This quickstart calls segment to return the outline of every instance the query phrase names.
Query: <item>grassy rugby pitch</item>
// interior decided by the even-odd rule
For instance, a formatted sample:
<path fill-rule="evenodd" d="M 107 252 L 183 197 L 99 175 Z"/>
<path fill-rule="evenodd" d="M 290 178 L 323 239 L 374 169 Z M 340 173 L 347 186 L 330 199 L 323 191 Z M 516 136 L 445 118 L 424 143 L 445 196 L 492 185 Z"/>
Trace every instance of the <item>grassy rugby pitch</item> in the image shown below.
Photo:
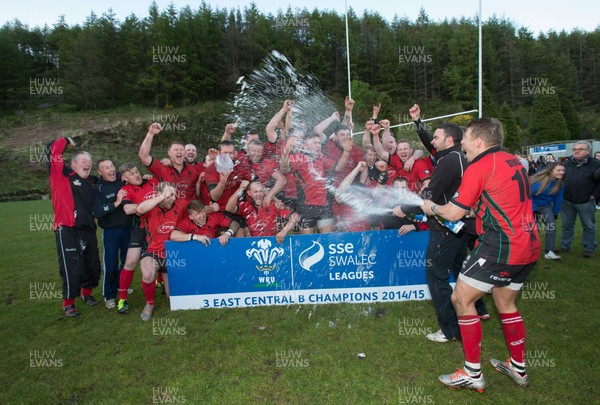
<path fill-rule="evenodd" d="M 483 323 L 482 364 L 487 386 L 484 394 L 450 390 L 437 382 L 437 375 L 448 373 L 462 365 L 462 346 L 458 343 L 437 344 L 427 341 L 423 335 L 437 330 L 433 309 L 429 301 L 396 303 L 312 305 L 170 312 L 165 296 L 158 296 L 154 319 L 143 323 L 138 317 L 143 305 L 139 269 L 134 280 L 129 315 L 121 316 L 101 305 L 91 308 L 76 300 L 82 315 L 77 319 L 64 319 L 61 312 L 60 287 L 49 200 L 0 204 L 2 264 L 0 271 L 3 295 L 0 322 L 1 351 L 0 404 L 146 404 L 150 403 L 225 404 L 250 403 L 357 403 L 483 403 L 572 404 L 597 403 L 600 349 L 598 344 L 600 271 L 599 258 L 583 259 L 579 226 L 574 250 L 557 263 L 541 259 L 525 286 L 518 304 L 527 328 L 527 360 L 531 386 L 525 390 L 491 368 L 488 359 L 508 356 L 499 320 L 490 297 L 486 300 L 493 319 Z M 101 289 L 95 289 L 95 297 L 101 298 Z"/>

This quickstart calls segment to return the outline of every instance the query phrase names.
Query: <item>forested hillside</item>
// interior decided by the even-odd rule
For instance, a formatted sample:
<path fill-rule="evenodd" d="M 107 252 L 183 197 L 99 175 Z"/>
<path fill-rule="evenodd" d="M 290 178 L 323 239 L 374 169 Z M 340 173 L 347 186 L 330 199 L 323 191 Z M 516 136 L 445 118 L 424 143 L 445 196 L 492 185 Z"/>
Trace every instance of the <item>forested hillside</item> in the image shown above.
<path fill-rule="evenodd" d="M 130 16 L 119 22 L 110 9 L 100 16 L 92 14 L 81 24 L 69 26 L 62 19 L 47 27 L 28 27 L 15 20 L 0 27 L 0 115 L 3 125 L 0 135 L 0 161 L 4 164 L 11 159 L 12 150 L 37 144 L 39 132 L 55 125 L 56 131 L 78 128 L 64 123 L 66 114 L 76 114 L 85 129 L 81 133 L 111 134 L 119 131 L 113 122 L 105 125 L 94 119 L 108 111 L 146 111 L 143 115 L 118 117 L 126 128 L 136 127 L 135 133 L 141 132 L 158 115 L 188 126 L 182 138 L 205 146 L 220 133 L 227 119 L 226 104 L 239 89 L 239 78 L 253 72 L 274 49 L 287 57 L 297 71 L 314 76 L 322 90 L 339 105 L 347 93 L 345 17 L 332 11 L 291 9 L 276 15 L 263 13 L 254 6 L 242 9 L 215 8 L 205 3 L 193 7 L 160 9 L 152 2 L 146 16 Z M 493 17 L 483 23 L 483 43 L 484 115 L 500 117 L 506 125 L 506 146 L 512 150 L 526 144 L 568 139 L 600 138 L 600 27 L 592 32 L 548 32 L 537 37 L 525 28 L 518 29 L 509 20 Z M 473 17 L 432 22 L 424 9 L 415 22 L 405 18 L 388 21 L 376 13 L 348 14 L 353 97 L 357 100 L 355 120 L 359 126 L 369 117 L 372 103 L 382 102 L 384 115 L 395 124 L 408 121 L 407 108 L 417 101 L 428 117 L 477 108 L 477 20 Z M 299 83 L 282 78 L 279 97 L 283 101 Z"/>

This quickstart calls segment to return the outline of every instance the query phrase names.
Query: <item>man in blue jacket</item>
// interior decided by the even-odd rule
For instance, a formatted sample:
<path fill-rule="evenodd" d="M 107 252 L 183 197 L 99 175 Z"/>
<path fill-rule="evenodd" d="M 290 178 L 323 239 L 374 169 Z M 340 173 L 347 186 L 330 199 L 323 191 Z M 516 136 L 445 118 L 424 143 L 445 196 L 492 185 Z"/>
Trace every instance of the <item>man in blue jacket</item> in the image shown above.
<path fill-rule="evenodd" d="M 119 284 L 119 270 L 125 262 L 127 252 L 130 240 L 132 218 L 123 211 L 122 201 L 127 194 L 125 190 L 120 190 L 124 184 L 120 177 L 117 173 L 113 162 L 107 159 L 97 161 L 97 170 L 101 177 L 96 186 L 95 190 L 93 211 L 95 216 L 98 220 L 98 224 L 102 229 L 103 253 L 102 261 L 104 273 L 102 283 L 106 309 L 112 309 L 117 305 L 115 300 Z"/>

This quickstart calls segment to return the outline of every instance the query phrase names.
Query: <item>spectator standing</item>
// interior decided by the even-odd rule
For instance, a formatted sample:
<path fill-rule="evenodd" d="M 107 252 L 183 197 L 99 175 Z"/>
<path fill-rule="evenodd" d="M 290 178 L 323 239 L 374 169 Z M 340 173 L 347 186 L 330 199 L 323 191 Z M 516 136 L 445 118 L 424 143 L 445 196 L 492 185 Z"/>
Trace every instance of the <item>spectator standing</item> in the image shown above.
<path fill-rule="evenodd" d="M 565 170 L 565 175 L 567 179 L 564 194 L 564 198 L 561 209 L 562 223 L 562 232 L 560 246 L 556 253 L 565 253 L 571 250 L 573 242 L 576 217 L 579 216 L 583 230 L 582 235 L 585 259 L 594 257 L 596 245 L 595 204 L 596 197 L 600 196 L 600 162 L 590 156 L 591 144 L 586 141 L 579 141 L 574 144 L 571 157 L 564 162 Z"/>
<path fill-rule="evenodd" d="M 543 222 L 545 230 L 545 259 L 552 260 L 559 260 L 562 258 L 554 253 L 554 247 L 556 236 L 556 220 L 561 209 L 565 186 L 565 165 L 558 163 L 551 163 L 543 170 L 530 178 L 532 193 L 532 207 L 535 214 L 538 225 Z"/>

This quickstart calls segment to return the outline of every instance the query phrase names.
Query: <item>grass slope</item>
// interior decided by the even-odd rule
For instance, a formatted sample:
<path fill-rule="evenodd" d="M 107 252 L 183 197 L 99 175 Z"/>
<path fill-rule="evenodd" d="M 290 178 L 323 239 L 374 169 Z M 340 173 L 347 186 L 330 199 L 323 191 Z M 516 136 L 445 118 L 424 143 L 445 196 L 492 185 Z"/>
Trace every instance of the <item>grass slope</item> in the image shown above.
<path fill-rule="evenodd" d="M 437 382 L 437 374 L 451 372 L 462 364 L 462 349 L 459 343 L 437 344 L 426 341 L 423 334 L 438 329 L 430 302 L 247 308 L 170 312 L 165 297 L 158 297 L 154 320 L 144 324 L 138 317 L 144 303 L 137 271 L 130 300 L 131 313 L 123 317 L 101 306 L 90 308 L 77 301 L 83 316 L 69 321 L 61 316 L 61 303 L 54 293 L 61 290 L 53 234 L 44 223 L 52 212 L 48 200 L 0 204 L 3 296 L 0 337 L 4 345 L 0 355 L 0 404 L 126 404 L 149 403 L 229 404 L 246 403 L 357 403 L 468 403 L 499 404 L 597 403 L 599 367 L 598 363 L 599 297 L 598 259 L 582 259 L 581 247 L 566 255 L 561 263 L 542 260 L 529 278 L 527 294 L 518 304 L 527 325 L 530 387 L 524 390 L 491 369 L 488 358 L 508 356 L 500 322 L 488 299 L 493 319 L 483 324 L 482 364 L 488 386 L 485 394 L 450 390 Z M 365 359 L 357 359 L 357 353 L 366 353 Z"/>

